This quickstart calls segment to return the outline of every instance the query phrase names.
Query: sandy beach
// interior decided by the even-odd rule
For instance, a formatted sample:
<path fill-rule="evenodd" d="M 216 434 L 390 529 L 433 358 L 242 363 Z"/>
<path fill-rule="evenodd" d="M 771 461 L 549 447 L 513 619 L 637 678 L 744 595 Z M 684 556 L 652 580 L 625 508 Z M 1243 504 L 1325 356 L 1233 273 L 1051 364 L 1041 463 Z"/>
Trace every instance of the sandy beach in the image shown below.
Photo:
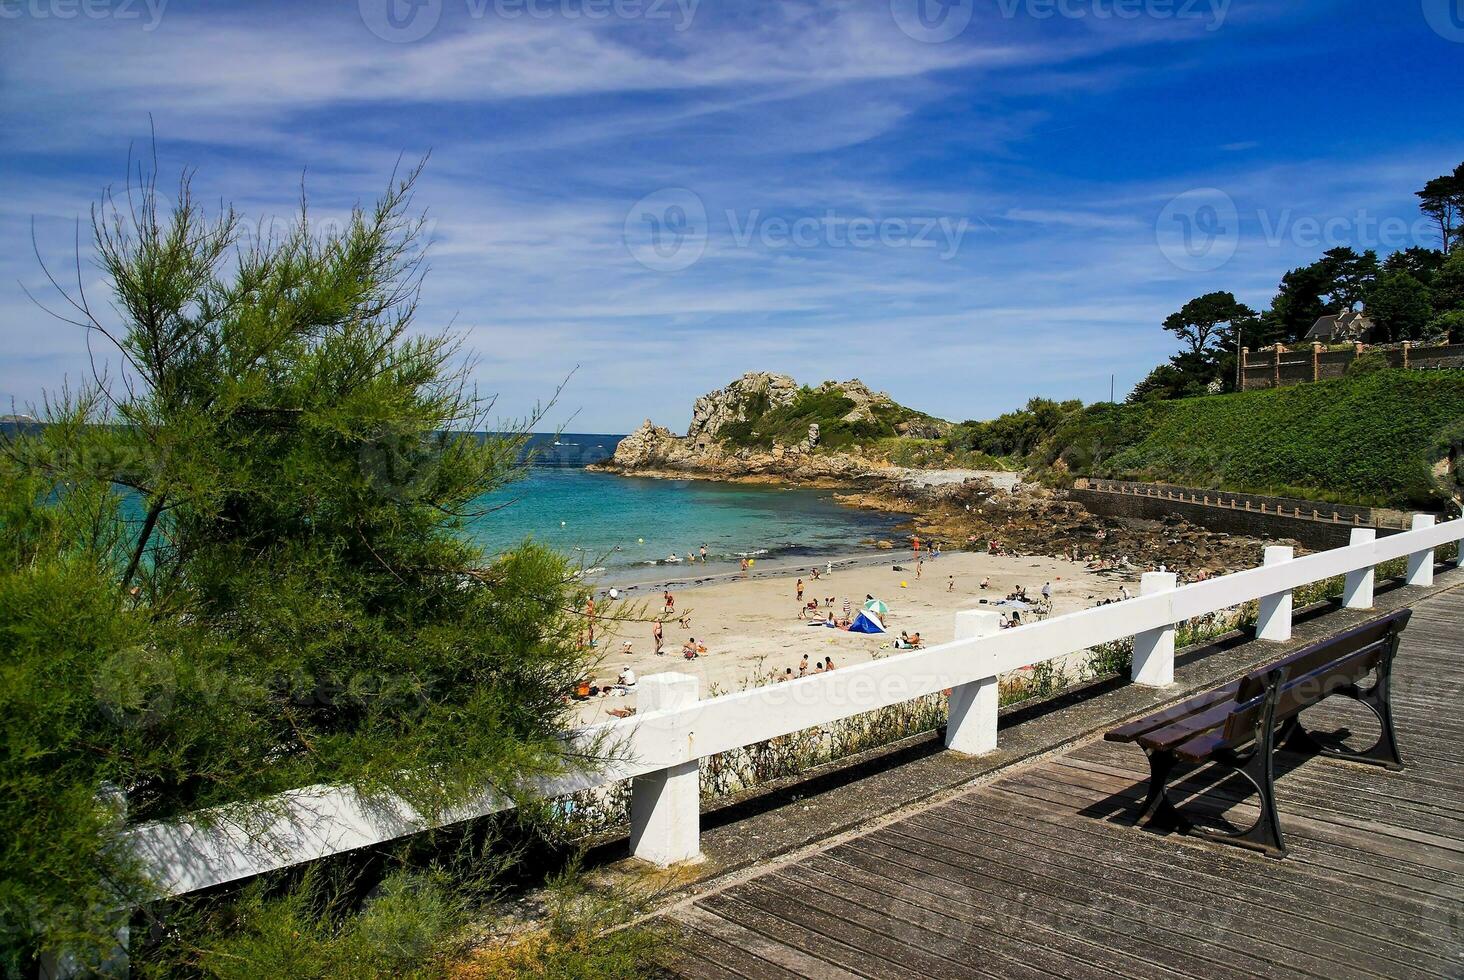
<path fill-rule="evenodd" d="M 673 618 L 664 625 L 664 655 L 655 655 L 650 621 L 608 624 L 605 634 L 597 630 L 597 648 L 605 656 L 593 678 L 597 685 L 612 683 L 626 664 L 640 677 L 673 670 L 699 677 L 703 698 L 769 682 L 789 666 L 796 672 L 804 653 L 811 663 L 831 656 L 836 667 L 869 661 L 880 651 L 891 652 L 894 638 L 902 631 L 921 634 L 926 643 L 944 643 L 954 638 L 954 613 L 962 609 L 980 608 L 982 598 L 996 603 L 1020 585 L 1035 599 L 1045 582 L 1051 584 L 1055 615 L 1087 608 L 1118 594 L 1121 584 L 1136 593 L 1138 573 L 1093 572 L 1078 563 L 1046 557 L 991 556 L 984 553 L 952 552 L 925 561 L 919 578 L 909 551 L 834 558 L 834 573 L 812 580 L 812 561 L 759 570 L 746 580 L 719 578 L 694 587 L 672 587 L 677 615 L 689 616 L 689 629 Z M 833 612 L 840 617 L 845 596 L 856 610 L 870 593 L 889 605 L 886 635 L 865 635 L 809 625 L 810 620 L 800 619 L 794 586 L 800 576 L 805 582 L 805 601 L 818 597 L 823 616 L 825 598 L 834 597 Z M 600 609 L 638 610 L 646 620 L 662 613 L 661 590 L 648 582 L 626 593 L 617 603 L 599 599 Z M 635 698 L 611 695 L 578 704 L 578 719 L 584 723 L 609 719 L 609 710 L 632 706 Z M 708 651 L 695 661 L 684 660 L 679 651 L 689 637 L 706 646 Z M 984 577 L 990 577 L 990 588 L 979 588 Z M 633 644 L 628 654 L 622 646 L 627 639 Z"/>

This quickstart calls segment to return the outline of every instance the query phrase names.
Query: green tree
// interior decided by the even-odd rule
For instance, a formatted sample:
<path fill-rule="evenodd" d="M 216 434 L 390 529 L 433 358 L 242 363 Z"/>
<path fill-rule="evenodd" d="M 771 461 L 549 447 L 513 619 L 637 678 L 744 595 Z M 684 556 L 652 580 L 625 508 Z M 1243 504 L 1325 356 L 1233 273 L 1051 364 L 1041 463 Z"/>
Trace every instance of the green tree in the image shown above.
<path fill-rule="evenodd" d="M 1425 326 L 1433 316 L 1433 307 L 1428 287 L 1406 272 L 1394 272 L 1381 275 L 1368 293 L 1366 307 L 1370 318 L 1389 342 L 1422 339 Z"/>
<path fill-rule="evenodd" d="M 1348 247 L 1338 247 L 1325 252 L 1319 264 L 1326 281 L 1324 292 L 1333 313 L 1356 309 L 1375 281 L 1380 268 L 1377 253 L 1372 249 L 1360 254 Z"/>
<path fill-rule="evenodd" d="M 1329 290 L 1330 282 L 1320 262 L 1289 271 L 1284 275 L 1269 310 L 1263 315 L 1259 343 L 1251 344 L 1253 348 L 1276 342 L 1289 343 L 1302 339 L 1321 317 L 1338 311 L 1332 308 L 1322 299 Z"/>
<path fill-rule="evenodd" d="M 1456 249 L 1435 275 L 1432 290 L 1434 305 L 1439 312 L 1447 312 L 1464 309 L 1464 249 Z"/>
<path fill-rule="evenodd" d="M 1416 195 L 1420 200 L 1420 210 L 1439 224 L 1442 251 L 1446 255 L 1451 254 L 1461 231 L 1461 221 L 1464 217 L 1464 162 L 1451 173 L 1431 180 Z"/>
<path fill-rule="evenodd" d="M 1164 329 L 1176 335 L 1188 348 L 1188 353 L 1197 357 L 1211 353 L 1214 345 L 1224 337 L 1223 328 L 1254 319 L 1255 311 L 1237 301 L 1231 292 L 1214 292 L 1194 299 L 1164 321 Z"/>
<path fill-rule="evenodd" d="M 1382 269 L 1384 273 L 1406 272 L 1425 285 L 1430 285 L 1447 257 L 1440 251 L 1417 246 L 1412 246 L 1390 254 L 1383 264 Z"/>
<path fill-rule="evenodd" d="M 370 796 L 394 793 L 430 815 L 488 789 L 514 795 L 529 778 L 592 762 L 566 754 L 564 690 L 587 668 L 587 655 L 575 641 L 583 596 L 564 560 L 530 544 L 496 557 L 482 553 L 464 533 L 470 521 L 488 518 L 483 495 L 517 476 L 522 434 L 482 439 L 493 404 L 472 391 L 456 338 L 412 329 L 423 258 L 410 202 L 414 172 L 335 233 L 313 235 L 307 211 L 281 239 L 243 244 L 233 211 L 207 221 L 184 179 L 171 212 L 160 209 L 150 181 L 127 197 L 137 205 L 124 211 L 107 198 L 93 216 L 97 261 L 111 286 L 115 323 L 101 318 L 83 293 L 68 294 L 76 321 L 114 345 L 118 364 L 83 393 L 61 395 L 45 407 L 46 427 L 9 438 L 0 461 L 0 707 L 8 722 L 0 761 L 0 941 L 10 970 L 43 948 L 105 948 L 110 904 L 145 900 L 150 887 L 114 836 L 120 801 L 129 820 L 163 818 L 215 804 L 256 802 L 285 789 L 317 783 L 347 784 Z"/>

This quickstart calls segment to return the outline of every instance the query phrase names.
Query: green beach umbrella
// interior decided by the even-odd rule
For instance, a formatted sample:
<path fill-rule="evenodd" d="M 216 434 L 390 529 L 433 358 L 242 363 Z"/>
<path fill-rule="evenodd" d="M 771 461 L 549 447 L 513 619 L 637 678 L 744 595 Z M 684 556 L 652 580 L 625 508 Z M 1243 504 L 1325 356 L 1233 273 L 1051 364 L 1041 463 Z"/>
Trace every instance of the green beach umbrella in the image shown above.
<path fill-rule="evenodd" d="M 888 606 L 884 601 L 877 599 L 869 599 L 863 604 L 863 608 L 876 613 L 881 617 L 888 615 Z"/>

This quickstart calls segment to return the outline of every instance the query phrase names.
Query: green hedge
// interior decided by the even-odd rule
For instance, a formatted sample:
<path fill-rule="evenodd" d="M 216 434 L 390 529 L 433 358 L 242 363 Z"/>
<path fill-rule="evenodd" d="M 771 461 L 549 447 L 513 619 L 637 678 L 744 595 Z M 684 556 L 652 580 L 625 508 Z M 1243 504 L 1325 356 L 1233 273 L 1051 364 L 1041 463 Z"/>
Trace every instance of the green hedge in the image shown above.
<path fill-rule="evenodd" d="M 1035 463 L 1051 466 L 1061 460 L 1072 473 L 1380 505 L 1405 506 L 1437 503 L 1446 496 L 1443 483 L 1432 474 L 1434 464 L 1464 443 L 1464 372 L 1386 372 L 1271 390 L 1121 406 L 1097 405 L 1069 418 L 1039 450 Z"/>

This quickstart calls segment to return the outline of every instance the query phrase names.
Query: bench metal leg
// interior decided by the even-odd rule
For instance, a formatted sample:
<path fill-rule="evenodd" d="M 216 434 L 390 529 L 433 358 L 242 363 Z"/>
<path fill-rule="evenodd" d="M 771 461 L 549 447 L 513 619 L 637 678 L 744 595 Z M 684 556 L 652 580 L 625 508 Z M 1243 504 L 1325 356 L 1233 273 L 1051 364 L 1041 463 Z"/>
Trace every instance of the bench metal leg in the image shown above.
<path fill-rule="evenodd" d="M 1354 684 L 1337 689 L 1334 694 L 1350 698 L 1367 707 L 1377 717 L 1380 727 L 1379 739 L 1370 747 L 1361 751 L 1354 751 L 1328 743 L 1302 727 L 1296 718 L 1283 727 L 1283 735 L 1286 739 L 1311 750 L 1324 757 L 1381 767 L 1393 771 L 1403 771 L 1405 767 L 1398 745 L 1391 707 L 1390 689 L 1392 664 L 1398 641 L 1396 636 L 1378 667 L 1376 681 L 1366 691 Z"/>
<path fill-rule="evenodd" d="M 1255 788 L 1258 797 L 1259 813 L 1254 824 L 1247 830 L 1232 832 L 1198 826 L 1191 831 L 1196 836 L 1259 851 L 1273 857 L 1284 858 L 1287 854 L 1275 800 L 1274 763 L 1278 735 L 1275 718 L 1280 689 L 1285 674 L 1280 670 L 1273 670 L 1266 677 L 1265 707 L 1256 723 L 1254 748 L 1245 754 L 1228 751 L 1217 754 L 1215 761 L 1242 776 Z M 1293 730 L 1289 724 L 1283 728 Z"/>
<path fill-rule="evenodd" d="M 1146 750 L 1151 772 L 1147 798 L 1135 823 L 1165 826 L 1183 830 L 1188 824 L 1169 798 L 1167 791 L 1167 782 L 1177 762 L 1173 752 Z"/>
<path fill-rule="evenodd" d="M 1254 824 L 1243 831 L 1231 832 L 1209 827 L 1193 827 L 1190 831 L 1193 835 L 1258 851 L 1277 858 L 1284 858 L 1287 853 L 1275 801 L 1274 782 L 1274 749 L 1268 737 L 1265 745 L 1259 746 L 1244 758 L 1234 757 L 1219 760 L 1249 781 L 1256 791 L 1260 811 Z"/>

